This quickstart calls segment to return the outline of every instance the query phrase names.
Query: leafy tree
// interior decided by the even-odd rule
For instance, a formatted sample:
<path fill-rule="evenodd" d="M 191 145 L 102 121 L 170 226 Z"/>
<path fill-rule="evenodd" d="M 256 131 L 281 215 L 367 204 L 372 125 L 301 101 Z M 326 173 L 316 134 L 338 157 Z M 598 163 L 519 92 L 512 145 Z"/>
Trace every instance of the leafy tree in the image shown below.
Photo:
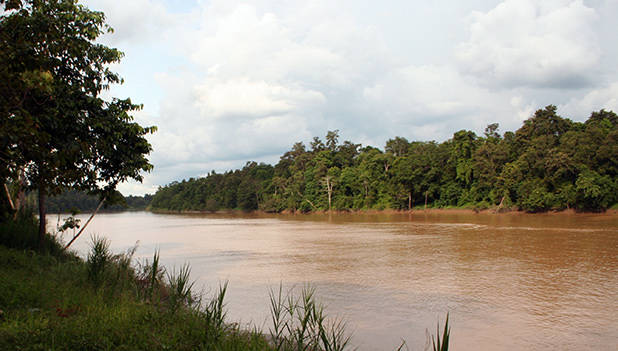
<path fill-rule="evenodd" d="M 615 184 L 609 176 L 601 176 L 596 171 L 586 170 L 580 174 L 575 184 L 578 201 L 578 207 L 585 209 L 598 209 L 603 210 L 609 207 L 612 203 L 616 201 L 616 194 L 618 191 Z"/>
<path fill-rule="evenodd" d="M 453 137 L 451 161 L 454 165 L 456 170 L 456 180 L 460 182 L 465 186 L 469 186 L 473 180 L 473 155 L 476 149 L 477 144 L 476 142 L 477 138 L 474 132 L 470 131 L 462 130 L 456 133 L 455 133 Z"/>
<path fill-rule="evenodd" d="M 557 115 L 557 108 L 553 105 L 548 105 L 544 109 L 540 109 L 535 112 L 534 116 L 524 121 L 524 125 L 516 132 L 515 137 L 520 147 L 525 147 L 534 142 L 535 138 L 540 137 L 547 138 L 549 146 L 554 146 L 558 144 L 559 138 L 571 128 L 572 122 Z"/>
<path fill-rule="evenodd" d="M 495 139 L 500 139 L 500 135 L 498 134 L 499 124 L 497 123 L 493 123 L 488 125 L 485 129 L 484 134 L 486 139 L 490 140 Z"/>
<path fill-rule="evenodd" d="M 130 99 L 106 101 L 99 96 L 111 84 L 123 82 L 120 77 L 107 68 L 122 58 L 122 52 L 95 42 L 96 38 L 110 28 L 106 25 L 103 13 L 90 10 L 73 0 L 26 1 L 0 1 L 6 11 L 0 15 L 0 94 L 3 98 L 0 102 L 0 150 L 3 166 L 2 176 L 4 181 L 19 171 L 23 171 L 30 187 L 38 191 L 40 223 L 40 241 L 45 234 L 46 197 L 68 188 L 98 192 L 102 198 L 111 194 L 119 183 L 129 179 L 142 180 L 141 171 L 150 171 L 152 166 L 145 157 L 152 150 L 144 135 L 155 131 L 154 127 L 144 128 L 133 122 L 129 113 L 142 107 L 132 103 Z"/>
<path fill-rule="evenodd" d="M 472 206 L 483 209 L 496 204 L 501 208 L 513 206 L 521 210 L 534 212 L 568 208 L 580 210 L 602 210 L 616 203 L 618 191 L 618 118 L 612 111 L 593 112 L 585 123 L 576 123 L 557 115 L 555 107 L 549 106 L 537 111 L 519 130 L 499 136 L 497 123 L 488 125 L 482 138 L 471 131 L 463 130 L 455 133 L 452 138 L 444 142 L 409 142 L 405 138 L 397 137 L 388 141 L 384 151 L 371 146 L 363 147 L 348 141 L 338 145 L 338 131 L 328 132 L 326 146 L 316 136 L 312 145 L 312 151 L 306 151 L 302 143 L 297 143 L 283 155 L 275 167 L 247 163 L 251 167 L 217 176 L 223 178 L 206 192 L 198 189 L 199 180 L 171 184 L 160 189 L 155 196 L 152 203 L 165 208 L 178 208 L 170 191 L 188 202 L 184 207 L 202 203 L 202 196 L 221 198 L 231 194 L 237 197 L 238 203 L 219 202 L 222 208 L 256 208 L 276 212 L 284 210 L 307 212 L 334 208 L 338 210 L 361 209 L 411 209 L 416 204 L 425 203 L 429 206 Z M 216 177 L 209 175 L 204 181 L 210 182 Z"/>
<path fill-rule="evenodd" d="M 496 203 L 504 198 L 505 194 L 496 190 L 496 183 L 498 180 L 498 176 L 508 160 L 508 150 L 500 136 L 497 132 L 499 124 L 495 123 L 487 126 L 485 130 L 485 138 L 481 140 L 482 144 L 476 149 L 473 159 L 473 172 L 475 175 L 475 181 L 480 197 L 484 200 L 488 200 L 491 202 Z"/>
<path fill-rule="evenodd" d="M 328 131 L 326 137 L 326 148 L 330 150 L 331 151 L 335 151 L 337 147 L 338 143 L 339 134 L 339 130 L 335 130 L 333 131 Z"/>
<path fill-rule="evenodd" d="M 345 167 L 354 166 L 356 162 L 356 159 L 359 154 L 359 149 L 361 146 L 361 144 L 355 144 L 351 142 L 346 140 L 342 145 L 337 146 L 336 151 L 334 157 L 334 164 L 341 168 Z"/>
<path fill-rule="evenodd" d="M 310 144 L 313 152 L 316 153 L 321 151 L 325 149 L 326 147 L 323 142 L 318 138 L 320 137 L 314 137 L 311 143 Z"/>
<path fill-rule="evenodd" d="M 410 144 L 406 138 L 400 137 L 396 137 L 393 139 L 389 139 L 386 143 L 385 150 L 387 153 L 391 153 L 396 157 L 402 156 L 406 154 L 408 150 L 409 144 Z"/>

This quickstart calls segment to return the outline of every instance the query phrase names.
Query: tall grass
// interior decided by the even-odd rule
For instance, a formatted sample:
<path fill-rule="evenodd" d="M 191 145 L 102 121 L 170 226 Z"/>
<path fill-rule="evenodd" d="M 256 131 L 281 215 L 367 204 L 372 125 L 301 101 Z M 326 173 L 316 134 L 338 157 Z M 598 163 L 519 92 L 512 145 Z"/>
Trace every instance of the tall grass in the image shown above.
<path fill-rule="evenodd" d="M 113 263 L 111 266 L 115 272 L 112 286 L 112 290 L 120 292 L 134 288 L 136 285 L 137 280 L 135 271 L 133 267 L 133 258 L 139 244 L 137 243 L 128 249 L 124 253 L 113 255 L 111 259 Z"/>
<path fill-rule="evenodd" d="M 204 330 L 209 339 L 216 343 L 220 342 L 226 333 L 235 332 L 234 326 L 226 324 L 227 311 L 225 309 L 225 303 L 224 301 L 228 286 L 227 281 L 224 284 L 219 286 L 217 293 L 206 302 L 197 305 L 197 313 L 204 319 L 205 323 Z"/>
<path fill-rule="evenodd" d="M 222 283 L 213 296 L 207 297 L 194 291 L 195 282 L 191 280 L 191 267 L 186 264 L 167 273 L 160 263 L 159 250 L 155 251 L 151 261 L 137 262 L 133 259 L 137 245 L 118 255 L 111 254 L 109 240 L 93 235 L 87 260 L 61 260 L 50 254 L 39 254 L 34 251 L 0 247 L 0 309 L 4 312 L 0 319 L 0 350 L 20 349 L 25 350 L 119 349 L 154 350 L 223 350 L 338 351 L 351 349 L 351 338 L 342 319 L 328 316 L 323 305 L 317 301 L 315 289 L 306 285 L 297 293 L 292 289 L 285 291 L 281 285 L 269 293 L 271 324 L 265 332 L 258 327 L 244 328 L 227 320 L 226 301 L 228 282 Z M 448 314 L 443 333 L 432 337 L 433 351 L 448 350 L 450 335 Z M 17 233 L 37 232 L 36 223 L 27 221 L 17 224 Z M 16 242 L 23 246 L 25 241 L 10 239 Z M 10 227 L 2 222 L 0 230 Z"/>
<path fill-rule="evenodd" d="M 153 295 L 156 287 L 161 280 L 160 278 L 164 273 L 162 269 L 159 265 L 160 257 L 160 253 L 157 249 L 154 254 L 152 263 L 150 267 L 148 296 L 151 301 L 153 300 Z"/>
<path fill-rule="evenodd" d="M 432 335 L 432 343 L 433 351 L 448 351 L 450 335 L 449 316 L 448 312 L 447 314 L 443 331 L 442 338 L 440 338 L 440 327 L 439 322 L 436 329 L 436 335 Z"/>
<path fill-rule="evenodd" d="M 24 208 L 17 213 L 15 220 L 0 221 L 0 244 L 12 248 L 30 250 L 36 251 L 42 253 L 54 255 L 55 257 L 65 259 L 73 256 L 70 254 L 62 255 L 62 246 L 59 239 L 54 235 L 47 234 L 43 237 L 43 241 L 39 244 L 38 229 L 39 223 L 38 219 L 34 216 L 32 210 L 28 208 Z"/>
<path fill-rule="evenodd" d="M 315 298 L 315 289 L 309 286 L 304 286 L 299 296 L 295 296 L 290 289 L 284 296 L 281 284 L 277 291 L 271 290 L 269 295 L 272 326 L 269 330 L 274 349 L 278 351 L 282 350 L 311 351 L 315 350 L 338 351 L 347 349 L 351 336 L 346 331 L 344 322 L 340 319 L 330 319 L 325 315 L 323 305 L 317 302 Z"/>
<path fill-rule="evenodd" d="M 169 303 L 172 314 L 182 306 L 192 306 L 196 300 L 193 294 L 192 290 L 195 282 L 190 280 L 190 275 L 191 269 L 189 264 L 184 264 L 177 273 L 175 268 L 172 273 L 167 273 L 169 292 Z"/>
<path fill-rule="evenodd" d="M 106 238 L 94 235 L 91 238 L 90 251 L 88 254 L 86 263 L 88 278 L 97 288 L 101 285 L 105 271 L 111 260 L 112 255 L 109 249 L 110 243 Z"/>

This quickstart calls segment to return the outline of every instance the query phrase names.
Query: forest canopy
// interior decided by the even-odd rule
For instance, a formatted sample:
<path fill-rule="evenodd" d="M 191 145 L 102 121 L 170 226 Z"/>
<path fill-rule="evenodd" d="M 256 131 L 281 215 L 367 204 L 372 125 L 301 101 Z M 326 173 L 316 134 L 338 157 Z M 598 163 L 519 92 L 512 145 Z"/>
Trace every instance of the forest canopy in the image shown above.
<path fill-rule="evenodd" d="M 443 142 L 408 141 L 405 137 L 396 137 L 387 141 L 384 150 L 347 141 L 340 143 L 338 130 L 329 131 L 324 142 L 316 136 L 308 147 L 299 141 L 281 156 L 276 166 L 248 161 L 242 169 L 219 174 L 213 171 L 204 177 L 175 182 L 159 188 L 151 202 L 151 209 L 179 211 L 210 211 L 228 209 L 305 212 L 329 210 L 393 209 L 404 210 L 420 206 L 436 207 L 511 208 L 532 212 L 568 209 L 587 211 L 602 211 L 617 203 L 618 189 L 618 116 L 612 111 L 594 111 L 583 124 L 558 116 L 555 106 L 551 105 L 537 111 L 515 132 L 508 131 L 501 135 L 498 123 L 488 125 L 482 136 L 466 129 L 456 132 L 451 139 Z"/>

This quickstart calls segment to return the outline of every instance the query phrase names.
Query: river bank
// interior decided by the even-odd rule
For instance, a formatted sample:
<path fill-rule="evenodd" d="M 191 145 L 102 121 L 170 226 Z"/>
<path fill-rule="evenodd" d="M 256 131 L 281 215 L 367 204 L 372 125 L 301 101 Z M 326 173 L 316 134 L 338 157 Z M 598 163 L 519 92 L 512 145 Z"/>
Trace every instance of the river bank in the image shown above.
<path fill-rule="evenodd" d="M 37 241 L 36 221 L 31 218 L 16 222 L 0 223 L 0 290 L 0 350 L 81 350 L 85 349 L 118 350 L 282 350 L 315 350 L 320 349 L 341 351 L 347 349 L 349 337 L 343 325 L 329 324 L 322 307 L 316 300 L 311 290 L 304 290 L 297 300 L 282 299 L 281 293 L 271 299 L 271 309 L 278 310 L 273 333 L 264 331 L 259 327 L 245 328 L 227 319 L 225 297 L 228 283 L 224 283 L 210 296 L 195 292 L 189 266 L 185 265 L 179 271 L 166 269 L 160 265 L 157 250 L 151 262 L 134 262 L 135 248 L 116 255 L 109 250 L 109 241 L 101 237 L 93 238 L 86 261 L 72 252 L 64 252 L 55 236 L 47 236 L 40 252 L 31 245 Z M 291 314 L 286 315 L 288 301 L 295 304 Z"/>
<path fill-rule="evenodd" d="M 230 281 L 227 296 L 230 320 L 269 327 L 268 291 L 283 282 L 284 289 L 312 284 L 331 315 L 344 317 L 354 334 L 353 343 L 360 351 L 397 349 L 403 337 L 413 346 L 424 346 L 426 330 L 449 312 L 453 323 L 453 339 L 459 351 L 478 350 L 536 349 L 540 344 L 552 349 L 600 349 L 615 342 L 616 317 L 608 307 L 616 300 L 615 290 L 618 268 L 618 217 L 592 214 L 532 214 L 422 213 L 312 215 L 254 214 L 163 215 L 145 212 L 96 215 L 83 237 L 73 245 L 83 258 L 87 256 L 89 233 L 97 233 L 110 238 L 113 252 L 123 252 L 139 241 L 136 257 L 150 260 L 154 250 L 160 249 L 162 266 L 179 267 L 189 261 L 198 287 L 216 287 L 222 281 Z M 88 214 L 78 215 L 84 223 Z"/>
<path fill-rule="evenodd" d="M 618 216 L 618 208 L 611 208 L 601 212 L 590 212 L 578 211 L 571 209 L 566 209 L 558 211 L 528 212 L 519 210 L 501 209 L 503 210 L 493 209 L 453 208 L 417 208 L 410 210 L 396 210 L 390 209 L 380 210 L 376 209 L 364 210 L 324 210 L 305 212 L 285 210 L 277 213 L 263 211 L 259 210 L 247 211 L 232 209 L 212 211 L 176 211 L 161 209 L 152 209 L 150 208 L 145 210 L 157 214 L 176 214 L 199 215 L 215 214 L 220 215 L 295 215 L 299 216 L 320 215 L 415 215 L 425 214 L 430 215 L 455 214 L 510 215 L 536 216 L 540 215 L 545 216 L 549 215 L 554 216 L 572 216 L 587 215 L 610 216 Z"/>

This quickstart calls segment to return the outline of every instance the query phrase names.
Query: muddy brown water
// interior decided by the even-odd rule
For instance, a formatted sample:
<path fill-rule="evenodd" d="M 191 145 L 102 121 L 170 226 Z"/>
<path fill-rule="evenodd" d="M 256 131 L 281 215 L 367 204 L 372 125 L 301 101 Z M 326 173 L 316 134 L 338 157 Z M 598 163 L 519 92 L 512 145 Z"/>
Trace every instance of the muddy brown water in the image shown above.
<path fill-rule="evenodd" d="M 98 214 L 74 247 L 84 257 L 88 247 L 89 235 L 96 233 L 110 238 L 113 252 L 121 252 L 138 242 L 137 259 L 151 258 L 154 249 L 159 249 L 162 263 L 169 268 L 179 267 L 186 262 L 191 264 L 193 277 L 206 294 L 214 292 L 220 282 L 229 281 L 227 304 L 229 320 L 260 327 L 267 332 L 270 325 L 268 291 L 281 285 L 298 293 L 306 283 L 312 285 L 329 314 L 345 319 L 354 344 L 360 350 L 394 350 L 405 340 L 410 350 L 424 350 L 428 331 L 435 332 L 436 325 L 449 311 L 452 325 L 451 346 L 455 350 L 618 350 L 618 216 L 590 214 L 511 214 L 435 213 L 344 215 L 166 215 L 143 212 Z M 49 215 L 50 226 L 55 226 L 57 215 Z"/>

